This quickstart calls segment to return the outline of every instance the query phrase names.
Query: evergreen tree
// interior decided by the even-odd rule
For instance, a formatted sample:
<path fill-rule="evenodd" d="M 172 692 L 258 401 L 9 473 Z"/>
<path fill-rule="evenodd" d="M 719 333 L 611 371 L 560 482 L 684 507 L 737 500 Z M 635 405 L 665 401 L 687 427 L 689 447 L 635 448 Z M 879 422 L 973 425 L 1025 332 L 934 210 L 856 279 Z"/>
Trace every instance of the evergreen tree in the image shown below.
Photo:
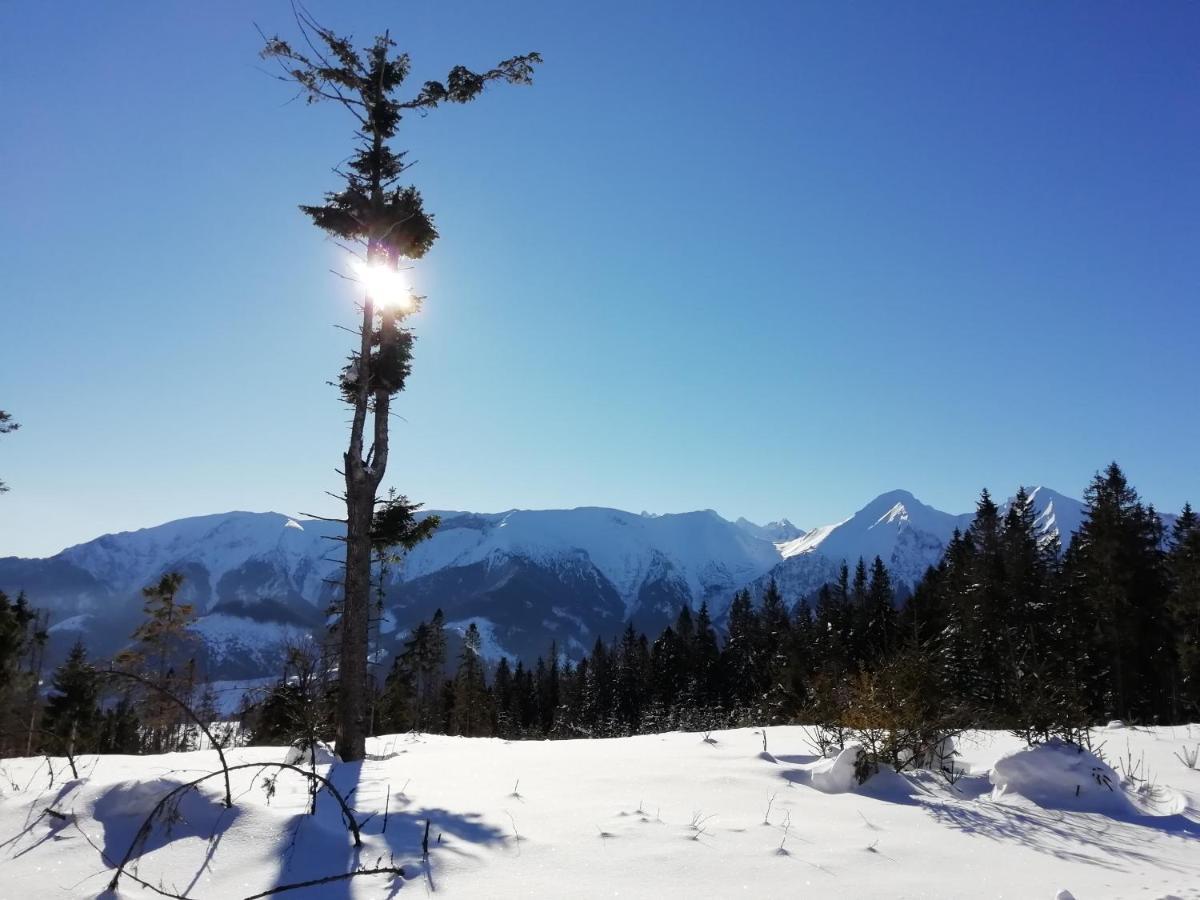
<path fill-rule="evenodd" d="M 380 734 L 402 732 L 416 729 L 417 713 L 416 671 L 411 653 L 407 650 L 396 657 L 385 680 L 378 704 L 376 723 Z M 418 626 L 427 630 L 427 625 Z"/>
<path fill-rule="evenodd" d="M 441 719 L 442 684 L 445 667 L 446 641 L 444 630 L 444 614 L 439 608 L 429 622 L 419 622 L 396 659 L 385 682 L 382 703 L 386 709 L 390 728 L 430 732 L 436 730 Z"/>
<path fill-rule="evenodd" d="M 685 647 L 673 628 L 668 625 L 650 647 L 650 681 L 654 696 L 665 709 L 677 712 L 681 700 L 685 695 L 688 682 L 688 676 Z"/>
<path fill-rule="evenodd" d="M 973 603 L 975 548 L 970 534 L 955 529 L 944 553 L 937 583 L 937 596 L 930 598 L 929 604 L 931 608 L 941 613 L 941 629 L 936 641 L 940 673 L 948 695 L 961 705 L 977 694 L 976 688 L 978 676 L 975 654 L 974 631 L 968 620 Z"/>
<path fill-rule="evenodd" d="M 776 581 L 771 578 L 764 592 L 759 612 L 758 638 L 760 643 L 757 654 L 758 671 L 755 680 L 760 691 L 758 712 L 760 721 L 774 723 L 785 721 L 790 712 L 798 707 L 797 686 L 793 670 L 793 638 L 791 628 L 791 617 Z"/>
<path fill-rule="evenodd" d="M 530 736 L 536 733 L 539 716 L 536 687 L 535 673 L 526 667 L 519 661 L 514 676 L 514 688 L 516 708 L 515 720 L 522 736 Z"/>
<path fill-rule="evenodd" d="M 1056 619 L 1063 611 L 1055 596 L 1058 567 L 1059 541 L 1057 537 L 1039 534 L 1036 522 L 1036 511 L 1029 493 L 1023 487 L 1018 490 L 1004 518 L 1002 536 L 1003 567 L 1008 604 L 1008 618 L 999 634 L 1005 685 L 1000 714 L 1010 724 L 1023 718 L 1032 703 L 1041 702 L 1045 694 L 1063 690 L 1073 690 L 1074 676 L 1064 664 L 1070 649 L 1061 643 Z"/>
<path fill-rule="evenodd" d="M 706 708 L 711 708 L 720 702 L 719 669 L 720 652 L 707 601 L 703 601 L 697 614 L 694 647 L 692 654 L 695 668 L 695 680 L 697 688 L 697 701 Z M 641 646 L 644 653 L 646 646 L 646 639 L 644 634 L 641 638 Z"/>
<path fill-rule="evenodd" d="M 968 531 L 973 552 L 967 575 L 970 585 L 956 600 L 957 613 L 964 631 L 971 668 L 970 681 L 963 685 L 972 701 L 981 708 L 994 712 L 1001 707 L 1005 682 L 1007 654 L 1005 644 L 1005 633 L 1009 617 L 1009 598 L 1004 562 L 1002 530 L 1000 513 L 988 490 L 984 488 L 977 503 L 975 516 Z"/>
<path fill-rule="evenodd" d="M 1089 655 L 1090 670 L 1081 673 L 1093 696 L 1093 712 L 1133 721 L 1156 721 L 1171 714 L 1175 652 L 1166 607 L 1166 579 L 1161 522 L 1152 509 L 1145 508 L 1117 464 L 1113 463 L 1093 480 L 1084 496 L 1088 504 L 1086 517 L 1069 549 L 1064 564 L 1067 591 L 1072 595 L 1072 606 L 1091 619 L 1090 633 L 1080 637 L 1094 642 L 1095 652 Z"/>
<path fill-rule="evenodd" d="M 182 748 L 176 742 L 187 735 L 179 729 L 184 723 L 184 714 L 177 704 L 161 692 L 173 695 L 184 703 L 190 703 L 195 683 L 194 653 L 196 640 L 188 628 L 197 618 L 193 605 L 179 601 L 179 594 L 185 579 L 181 573 L 171 572 L 163 575 L 158 582 L 143 589 L 145 619 L 131 635 L 135 644 L 118 654 L 116 661 L 119 667 L 145 678 L 158 690 L 142 691 L 141 720 L 149 729 L 149 745 L 153 753 Z"/>
<path fill-rule="evenodd" d="M 650 698 L 651 689 L 648 682 L 651 676 L 651 664 L 646 643 L 635 631 L 633 623 L 629 622 L 622 636 L 617 661 L 615 699 L 617 719 L 632 733 L 637 733 L 641 725 L 643 709 Z"/>
<path fill-rule="evenodd" d="M 411 367 L 413 337 L 402 321 L 418 305 L 412 296 L 393 296 L 397 273 L 406 260 L 422 257 L 439 236 L 416 188 L 397 186 L 405 171 L 404 154 L 390 146 L 404 114 L 422 115 L 445 103 L 468 103 L 492 83 L 530 84 L 537 53 L 513 57 L 480 74 L 456 65 L 445 82 L 429 81 L 409 100 L 396 96 L 410 72 L 409 55 L 392 53 L 395 45 L 386 32 L 361 51 L 299 10 L 296 21 L 310 52 L 303 52 L 277 37 L 268 40 L 261 54 L 280 63 L 283 80 L 297 84 L 310 103 L 329 99 L 345 108 L 355 120 L 356 147 L 348 163 L 335 171 L 344 179 L 343 189 L 327 194 L 323 204 L 301 207 L 317 227 L 343 242 L 356 243 L 366 252 L 360 341 L 339 381 L 343 399 L 353 409 L 348 447 L 343 457 L 346 508 L 345 567 L 340 623 L 339 705 L 340 719 L 338 746 L 344 760 L 363 759 L 368 722 L 367 701 L 371 557 L 378 491 L 389 462 L 389 422 L 392 398 L 402 390 Z M 405 500 L 398 515 L 402 519 L 414 509 Z M 419 539 L 411 530 L 404 536 Z"/>
<path fill-rule="evenodd" d="M 608 736 L 612 734 L 612 724 L 614 708 L 614 668 L 610 652 L 602 639 L 597 638 L 586 673 L 587 677 L 583 699 L 583 723 L 593 736 Z"/>
<path fill-rule="evenodd" d="M 123 693 L 114 705 L 104 710 L 100 726 L 99 746 L 102 753 L 121 754 L 140 754 L 145 748 L 143 737 L 143 729 L 134 700 L 129 693 Z"/>
<path fill-rule="evenodd" d="M 98 674 L 88 662 L 86 649 L 82 641 L 77 641 L 72 647 L 65 661 L 56 669 L 52 679 L 52 692 L 47 699 L 42 726 L 43 732 L 53 736 L 53 749 L 57 752 L 79 753 L 94 752 L 98 747 L 101 718 L 99 702 L 100 686 Z"/>
<path fill-rule="evenodd" d="M 31 751 L 33 731 L 37 724 L 37 688 L 40 672 L 40 661 L 47 638 L 46 617 L 30 606 L 23 591 L 12 601 L 0 590 L 0 751 L 0 755 L 25 755 Z"/>
<path fill-rule="evenodd" d="M 1189 504 L 1185 505 L 1174 526 L 1167 564 L 1171 578 L 1169 605 L 1180 669 L 1179 700 L 1180 711 L 1175 714 L 1176 721 L 1181 715 L 1191 718 L 1200 713 L 1200 519 Z"/>
<path fill-rule="evenodd" d="M 895 606 L 895 596 L 890 574 L 880 557 L 876 556 L 873 561 L 867 593 L 866 603 L 868 614 L 865 630 L 865 643 L 869 660 L 880 661 L 889 657 L 895 649 L 896 642 L 897 616 Z"/>
<path fill-rule="evenodd" d="M 493 731 L 496 736 L 510 739 L 519 735 L 514 711 L 514 686 L 512 670 L 507 658 L 501 655 L 494 678 L 493 691 Z"/>
<path fill-rule="evenodd" d="M 869 580 L 864 559 L 860 556 L 855 567 L 853 578 L 850 587 L 849 599 L 848 632 L 846 642 L 850 657 L 857 668 L 864 669 L 871 654 L 867 642 L 867 634 L 870 612 L 868 605 L 868 594 Z"/>
<path fill-rule="evenodd" d="M 734 596 L 729 610 L 727 639 L 721 654 L 720 663 L 726 706 L 733 710 L 749 710 L 760 692 L 756 677 L 758 668 L 759 634 L 759 622 L 754 610 L 749 591 L 745 588 Z"/>
<path fill-rule="evenodd" d="M 813 669 L 824 673 L 833 680 L 839 679 L 849 668 L 849 659 L 845 641 L 847 611 L 844 598 L 839 599 L 839 593 L 834 585 L 823 584 L 817 593 L 811 641 Z"/>
<path fill-rule="evenodd" d="M 252 743 L 271 745 L 293 745 L 303 748 L 314 748 L 319 741 L 330 741 L 334 736 L 334 701 L 329 661 L 322 649 L 307 642 L 290 643 L 285 649 L 282 672 L 279 679 L 268 691 L 265 697 L 243 717 Z"/>
<path fill-rule="evenodd" d="M 466 736 L 483 735 L 487 721 L 487 697 L 485 677 L 481 651 L 481 636 L 475 623 L 471 622 L 465 633 L 457 672 L 454 682 L 454 733 Z"/>

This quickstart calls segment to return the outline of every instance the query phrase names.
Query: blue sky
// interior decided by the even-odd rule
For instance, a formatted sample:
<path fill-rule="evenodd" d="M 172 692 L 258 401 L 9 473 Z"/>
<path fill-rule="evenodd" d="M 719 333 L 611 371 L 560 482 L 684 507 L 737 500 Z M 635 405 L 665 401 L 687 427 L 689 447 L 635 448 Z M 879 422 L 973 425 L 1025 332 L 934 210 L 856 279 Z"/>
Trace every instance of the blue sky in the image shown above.
<path fill-rule="evenodd" d="M 1200 6 L 1192 3 L 703 3 L 589 2 L 313 3 L 315 16 L 364 40 L 386 27 L 415 58 L 414 87 L 459 62 L 478 67 L 532 49 L 546 56 L 532 88 L 498 88 L 472 104 L 405 121 L 400 140 L 443 237 L 415 274 L 428 303 L 418 318 L 416 370 L 400 403 L 389 483 L 435 507 L 483 510 L 600 504 L 662 513 L 703 507 L 761 520 L 787 516 L 806 527 L 842 518 L 885 489 L 904 487 L 941 509 L 966 511 L 982 485 L 1005 497 L 1020 483 L 1042 483 L 1078 496 L 1094 470 L 1117 458 L 1146 498 L 1170 510 L 1200 497 L 1197 335 L 1200 291 Z M 0 8 L 0 147 L 5 201 L 0 219 L 0 401 L 24 426 L 0 442 L 0 554 L 45 554 L 101 533 L 232 508 L 332 513 L 346 416 L 326 383 L 347 353 L 353 296 L 328 270 L 343 261 L 295 209 L 336 184 L 328 169 L 349 154 L 350 122 L 336 107 L 306 107 L 260 69 L 255 23 L 291 35 L 288 4 L 272 2 L 7 4 Z"/>

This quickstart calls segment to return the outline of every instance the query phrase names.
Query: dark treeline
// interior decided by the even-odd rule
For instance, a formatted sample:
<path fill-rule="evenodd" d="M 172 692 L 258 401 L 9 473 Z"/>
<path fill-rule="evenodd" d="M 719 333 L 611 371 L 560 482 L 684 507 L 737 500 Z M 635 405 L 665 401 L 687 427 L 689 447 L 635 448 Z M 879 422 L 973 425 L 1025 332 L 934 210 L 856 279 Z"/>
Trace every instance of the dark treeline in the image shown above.
<path fill-rule="evenodd" d="M 370 697 L 371 733 L 424 732 L 515 738 L 607 736 L 803 721 L 823 725 L 826 734 L 919 731 L 928 747 L 944 734 L 971 727 L 1010 728 L 1033 740 L 1078 737 L 1088 724 L 1118 718 L 1133 723 L 1175 723 L 1200 718 L 1200 521 L 1186 506 L 1169 531 L 1114 464 L 1094 479 L 1086 492 L 1087 516 L 1065 552 L 1039 532 L 1032 501 L 1022 489 L 1004 513 L 984 490 L 971 526 L 951 538 L 943 557 L 900 603 L 885 562 L 858 560 L 808 598 L 787 598 L 772 581 L 758 596 L 740 590 L 719 630 L 706 607 L 681 609 L 673 624 L 652 639 L 629 624 L 617 638 L 597 641 L 585 657 L 571 662 L 553 646 L 538 660 L 485 666 L 480 632 L 471 624 L 453 661 L 441 613 L 415 627 Z M 115 667 L 139 674 L 147 684 L 120 682 L 90 664 L 81 643 L 51 676 L 48 696 L 38 690 L 46 635 L 45 621 L 23 598 L 0 597 L 0 748 L 5 752 L 155 752 L 187 746 L 183 715 L 167 694 L 187 699 L 209 721 L 217 717 L 197 680 L 188 645 L 192 608 L 175 600 L 180 579 L 169 575 L 146 589 L 146 619 Z M 246 738 L 265 743 L 331 739 L 336 721 L 336 665 L 315 645 L 290 649 L 279 683 L 242 712 Z"/>

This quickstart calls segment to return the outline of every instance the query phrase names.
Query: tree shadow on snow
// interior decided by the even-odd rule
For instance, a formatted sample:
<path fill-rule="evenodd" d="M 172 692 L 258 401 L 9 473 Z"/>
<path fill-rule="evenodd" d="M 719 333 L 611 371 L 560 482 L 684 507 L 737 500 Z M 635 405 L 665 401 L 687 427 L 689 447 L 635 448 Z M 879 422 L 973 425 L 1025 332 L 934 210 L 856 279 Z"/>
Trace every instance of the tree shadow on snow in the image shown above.
<path fill-rule="evenodd" d="M 177 894 L 188 895 L 208 868 L 225 832 L 239 815 L 238 807 L 226 808 L 219 796 L 199 787 L 183 791 L 156 816 L 152 827 L 130 861 L 126 870 L 140 877 L 139 868 L 142 858 L 176 841 L 188 838 L 198 838 L 206 842 L 205 854 L 194 875 L 174 877 L 179 868 L 173 866 L 170 882 L 163 884 Z M 184 783 L 172 777 L 138 782 L 125 782 L 114 785 L 98 798 L 93 809 L 94 818 L 103 828 L 100 850 L 113 868 L 123 859 L 146 819 L 159 801 Z M 156 875 L 145 879 L 156 884 L 160 878 Z"/>
<path fill-rule="evenodd" d="M 350 898 L 355 890 L 354 882 L 374 881 L 371 896 L 394 896 L 406 882 L 424 881 L 427 887 L 436 888 L 437 859 L 447 854 L 463 857 L 472 857 L 471 847 L 502 843 L 508 839 L 506 833 L 483 822 L 478 814 L 453 813 L 439 808 L 421 808 L 389 813 L 386 832 L 382 832 L 382 816 L 375 816 L 363 830 L 364 847 L 355 848 L 348 835 L 336 836 L 306 815 L 296 815 L 285 829 L 286 837 L 279 846 L 280 867 L 273 886 L 318 880 L 363 868 L 397 865 L 405 869 L 403 880 L 384 874 L 344 879 L 287 892 L 289 897 Z M 423 861 L 422 844 L 427 819 L 430 823 L 430 858 Z M 366 885 L 358 885 L 360 895 Z M 391 886 L 385 894 L 384 885 Z"/>
<path fill-rule="evenodd" d="M 1166 854 L 1155 852 L 1162 842 L 1184 841 L 1196 844 L 1196 868 L 1200 868 L 1200 823 L 1184 814 L 1148 815 L 1134 810 L 1100 812 L 1045 808 L 1022 798 L 1018 800 L 992 801 L 989 796 L 993 787 L 986 775 L 963 776 L 953 785 L 930 772 L 900 774 L 884 770 L 848 794 L 893 804 L 921 807 L 940 823 L 964 833 L 1021 846 L 1064 860 L 1094 865 L 1117 871 L 1134 862 L 1182 872 L 1194 871 L 1172 862 Z M 791 783 L 818 790 L 808 769 L 786 769 L 779 774 Z"/>
<path fill-rule="evenodd" d="M 946 801 L 922 803 L 935 820 L 965 833 L 1025 847 L 1068 861 L 1085 863 L 1113 870 L 1122 870 L 1125 863 L 1145 863 L 1179 872 L 1189 871 L 1154 852 L 1154 846 L 1165 839 L 1195 842 L 1200 852 L 1200 825 L 1181 814 L 1161 816 L 1131 815 L 1118 818 L 1100 813 L 1087 813 L 1048 809 L 1033 805 L 983 801 L 975 803 Z"/>
<path fill-rule="evenodd" d="M 505 831 L 483 822 L 480 814 L 452 812 L 437 807 L 415 808 L 403 793 L 385 793 L 386 783 L 368 784 L 378 795 L 363 796 L 358 792 L 368 789 L 362 778 L 362 762 L 336 764 L 327 776 L 356 812 L 363 840 L 362 848 L 355 848 L 334 799 L 319 795 L 316 816 L 297 815 L 288 823 L 276 854 L 281 862 L 273 887 L 321 879 L 363 868 L 397 865 L 404 868 L 403 880 L 386 874 L 360 876 L 288 891 L 287 897 L 332 900 L 358 895 L 393 897 L 407 883 L 424 881 L 426 890 L 435 890 L 437 859 L 448 854 L 466 858 L 473 855 L 470 848 L 503 843 L 509 838 Z M 429 862 L 422 859 L 426 822 L 429 822 Z M 360 809 L 372 809 L 368 815 Z"/>
<path fill-rule="evenodd" d="M 385 780 L 365 784 L 378 795 L 363 796 L 362 763 L 337 763 L 323 774 L 345 798 L 358 823 L 364 846 L 356 848 L 338 802 L 324 790 L 317 797 L 315 814 L 299 810 L 270 827 L 274 850 L 263 848 L 268 859 L 279 861 L 274 880 L 246 893 L 341 875 L 356 870 L 401 865 L 406 873 L 402 880 L 387 874 L 357 876 L 287 891 L 287 897 L 338 900 L 354 894 L 393 897 L 406 882 L 423 881 L 428 892 L 436 889 L 437 860 L 447 856 L 472 857 L 472 848 L 500 844 L 509 839 L 507 832 L 483 822 L 480 814 L 453 812 L 438 807 L 416 808 L 403 793 L 391 793 Z M 258 781 L 257 776 L 251 787 L 236 795 L 234 808 L 224 808 L 219 789 L 186 789 L 159 815 L 125 871 L 179 895 L 190 896 L 210 867 L 223 837 L 239 816 L 239 803 Z M 98 797 L 92 812 L 103 830 L 98 848 L 108 861 L 107 879 L 137 838 L 140 828 L 159 801 L 185 782 L 173 777 L 115 784 Z M 207 842 L 202 861 L 146 866 L 155 871 L 138 871 L 143 858 L 188 837 Z M 429 860 L 422 859 L 426 821 L 429 825 Z"/>

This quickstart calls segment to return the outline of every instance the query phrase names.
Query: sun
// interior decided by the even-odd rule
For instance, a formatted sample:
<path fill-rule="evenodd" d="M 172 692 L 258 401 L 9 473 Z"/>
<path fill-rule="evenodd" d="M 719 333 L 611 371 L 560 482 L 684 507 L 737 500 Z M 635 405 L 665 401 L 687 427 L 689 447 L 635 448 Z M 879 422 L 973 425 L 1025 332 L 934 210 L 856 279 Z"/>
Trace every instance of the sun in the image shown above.
<path fill-rule="evenodd" d="M 393 267 L 384 262 L 366 263 L 356 259 L 352 264 L 358 281 L 362 284 L 368 295 L 375 303 L 401 311 L 407 311 L 413 308 L 414 300 L 411 286 L 407 277 L 407 272 Z"/>

